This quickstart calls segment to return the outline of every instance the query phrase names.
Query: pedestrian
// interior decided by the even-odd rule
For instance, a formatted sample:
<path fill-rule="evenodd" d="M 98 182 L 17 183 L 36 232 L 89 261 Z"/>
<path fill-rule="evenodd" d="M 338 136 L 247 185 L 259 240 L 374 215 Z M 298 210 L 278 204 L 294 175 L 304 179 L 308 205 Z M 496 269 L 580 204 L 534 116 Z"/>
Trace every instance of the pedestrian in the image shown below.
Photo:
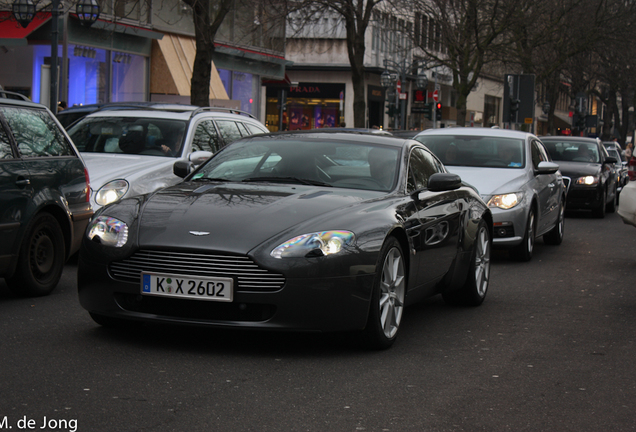
<path fill-rule="evenodd" d="M 631 143 L 629 143 L 625 151 L 625 156 L 628 161 L 631 159 L 633 152 L 633 144 Z"/>
<path fill-rule="evenodd" d="M 58 112 L 61 111 L 62 111 L 67 108 L 67 104 L 66 101 L 59 101 L 58 104 Z"/>

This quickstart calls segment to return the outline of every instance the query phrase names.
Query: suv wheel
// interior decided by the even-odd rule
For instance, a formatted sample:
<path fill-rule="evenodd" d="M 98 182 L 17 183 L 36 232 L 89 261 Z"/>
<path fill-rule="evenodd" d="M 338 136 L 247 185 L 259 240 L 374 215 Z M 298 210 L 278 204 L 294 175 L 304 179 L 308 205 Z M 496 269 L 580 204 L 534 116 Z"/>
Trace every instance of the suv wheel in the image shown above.
<path fill-rule="evenodd" d="M 34 217 L 28 228 L 20 249 L 17 266 L 13 276 L 7 279 L 7 285 L 15 294 L 23 296 L 43 296 L 51 293 L 60 280 L 65 260 L 65 245 L 62 231 L 57 219 L 48 213 L 43 213 Z"/>

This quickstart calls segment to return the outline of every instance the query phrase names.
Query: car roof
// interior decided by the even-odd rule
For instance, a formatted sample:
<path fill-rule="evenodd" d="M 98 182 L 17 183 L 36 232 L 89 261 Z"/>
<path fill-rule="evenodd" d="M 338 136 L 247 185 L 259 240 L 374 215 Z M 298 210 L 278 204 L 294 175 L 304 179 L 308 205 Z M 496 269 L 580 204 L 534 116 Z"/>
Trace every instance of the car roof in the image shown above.
<path fill-rule="evenodd" d="M 428 129 L 423 131 L 415 136 L 442 135 L 473 136 L 495 137 L 512 138 L 525 139 L 530 136 L 534 136 L 533 134 L 526 132 L 506 129 L 484 128 L 476 128 L 471 127 L 467 128 L 450 128 Z"/>
<path fill-rule="evenodd" d="M 46 109 L 48 108 L 44 105 L 27 100 L 22 99 L 3 97 L 0 93 L 0 102 L 4 105 L 9 105 L 25 107 L 41 109 Z M 1 93 L 8 93 L 10 92 L 2 91 Z"/>
<path fill-rule="evenodd" d="M 563 141 L 570 141 L 583 142 L 600 144 L 601 143 L 598 138 L 584 137 L 573 136 L 559 135 L 554 136 L 541 136 L 539 139 L 547 141 L 556 141 L 554 140 Z"/>
<path fill-rule="evenodd" d="M 342 142 L 362 142 L 372 144 L 399 147 L 403 147 L 405 142 L 409 141 L 421 145 L 421 143 L 413 140 L 384 135 L 352 130 L 342 130 L 338 128 L 331 129 L 319 129 L 277 132 L 260 134 L 243 138 L 245 140 L 266 140 L 274 137 L 277 139 L 284 139 L 310 142 L 322 139 L 329 139 Z"/>
<path fill-rule="evenodd" d="M 89 114 L 84 118 L 124 117 L 134 117 L 164 119 L 182 120 L 186 121 L 197 115 L 206 114 L 216 118 L 223 118 L 247 120 L 252 120 L 261 123 L 252 115 L 238 110 L 210 107 L 198 107 L 194 106 L 170 104 L 169 106 L 156 106 L 144 108 L 140 108 L 133 106 L 118 108 L 111 108 L 98 110 Z"/>

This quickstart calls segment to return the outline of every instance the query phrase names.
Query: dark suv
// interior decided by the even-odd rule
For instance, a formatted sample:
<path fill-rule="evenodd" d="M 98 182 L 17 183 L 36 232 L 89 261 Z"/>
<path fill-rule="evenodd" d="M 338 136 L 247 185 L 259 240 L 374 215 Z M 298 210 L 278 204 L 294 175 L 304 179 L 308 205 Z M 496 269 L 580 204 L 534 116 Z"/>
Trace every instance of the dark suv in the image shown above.
<path fill-rule="evenodd" d="M 78 250 L 83 233 L 93 213 L 89 202 L 90 190 L 88 173 L 79 154 L 68 136 L 49 110 L 45 106 L 27 101 L 9 98 L 7 92 L 0 95 L 0 239 L 0 277 L 4 277 L 10 289 L 18 295 L 31 296 L 47 295 L 56 287 L 67 259 Z"/>

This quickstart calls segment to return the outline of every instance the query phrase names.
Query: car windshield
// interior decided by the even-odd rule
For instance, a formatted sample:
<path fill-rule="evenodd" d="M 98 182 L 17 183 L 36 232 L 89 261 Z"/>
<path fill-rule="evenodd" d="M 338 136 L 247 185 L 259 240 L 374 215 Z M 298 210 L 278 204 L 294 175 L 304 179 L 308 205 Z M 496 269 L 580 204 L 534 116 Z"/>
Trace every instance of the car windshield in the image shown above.
<path fill-rule="evenodd" d="M 562 141 L 549 139 L 551 140 L 543 140 L 545 146 L 550 154 L 553 161 L 568 161 L 590 163 L 599 163 L 600 159 L 598 146 L 594 143 L 571 140 L 573 141 L 565 140 Z"/>
<path fill-rule="evenodd" d="M 69 134 L 80 152 L 101 153 L 119 153 L 171 157 L 177 157 L 181 155 L 183 141 L 186 128 L 186 122 L 181 120 L 159 119 L 135 117 L 90 117 L 82 120 L 70 129 Z"/>
<path fill-rule="evenodd" d="M 525 167 L 525 140 L 510 138 L 483 136 L 441 135 L 422 135 L 415 138 L 427 147 L 447 166 L 460 166 L 506 168 L 519 169 Z"/>
<path fill-rule="evenodd" d="M 396 148 L 376 146 L 364 143 L 338 142 L 331 140 L 292 140 L 271 137 L 238 142 L 219 152 L 193 175 L 192 180 L 202 181 L 211 180 L 216 181 L 286 183 L 298 183 L 334 187 L 383 191 L 387 192 L 394 188 L 397 180 L 399 155 L 400 150 Z"/>

